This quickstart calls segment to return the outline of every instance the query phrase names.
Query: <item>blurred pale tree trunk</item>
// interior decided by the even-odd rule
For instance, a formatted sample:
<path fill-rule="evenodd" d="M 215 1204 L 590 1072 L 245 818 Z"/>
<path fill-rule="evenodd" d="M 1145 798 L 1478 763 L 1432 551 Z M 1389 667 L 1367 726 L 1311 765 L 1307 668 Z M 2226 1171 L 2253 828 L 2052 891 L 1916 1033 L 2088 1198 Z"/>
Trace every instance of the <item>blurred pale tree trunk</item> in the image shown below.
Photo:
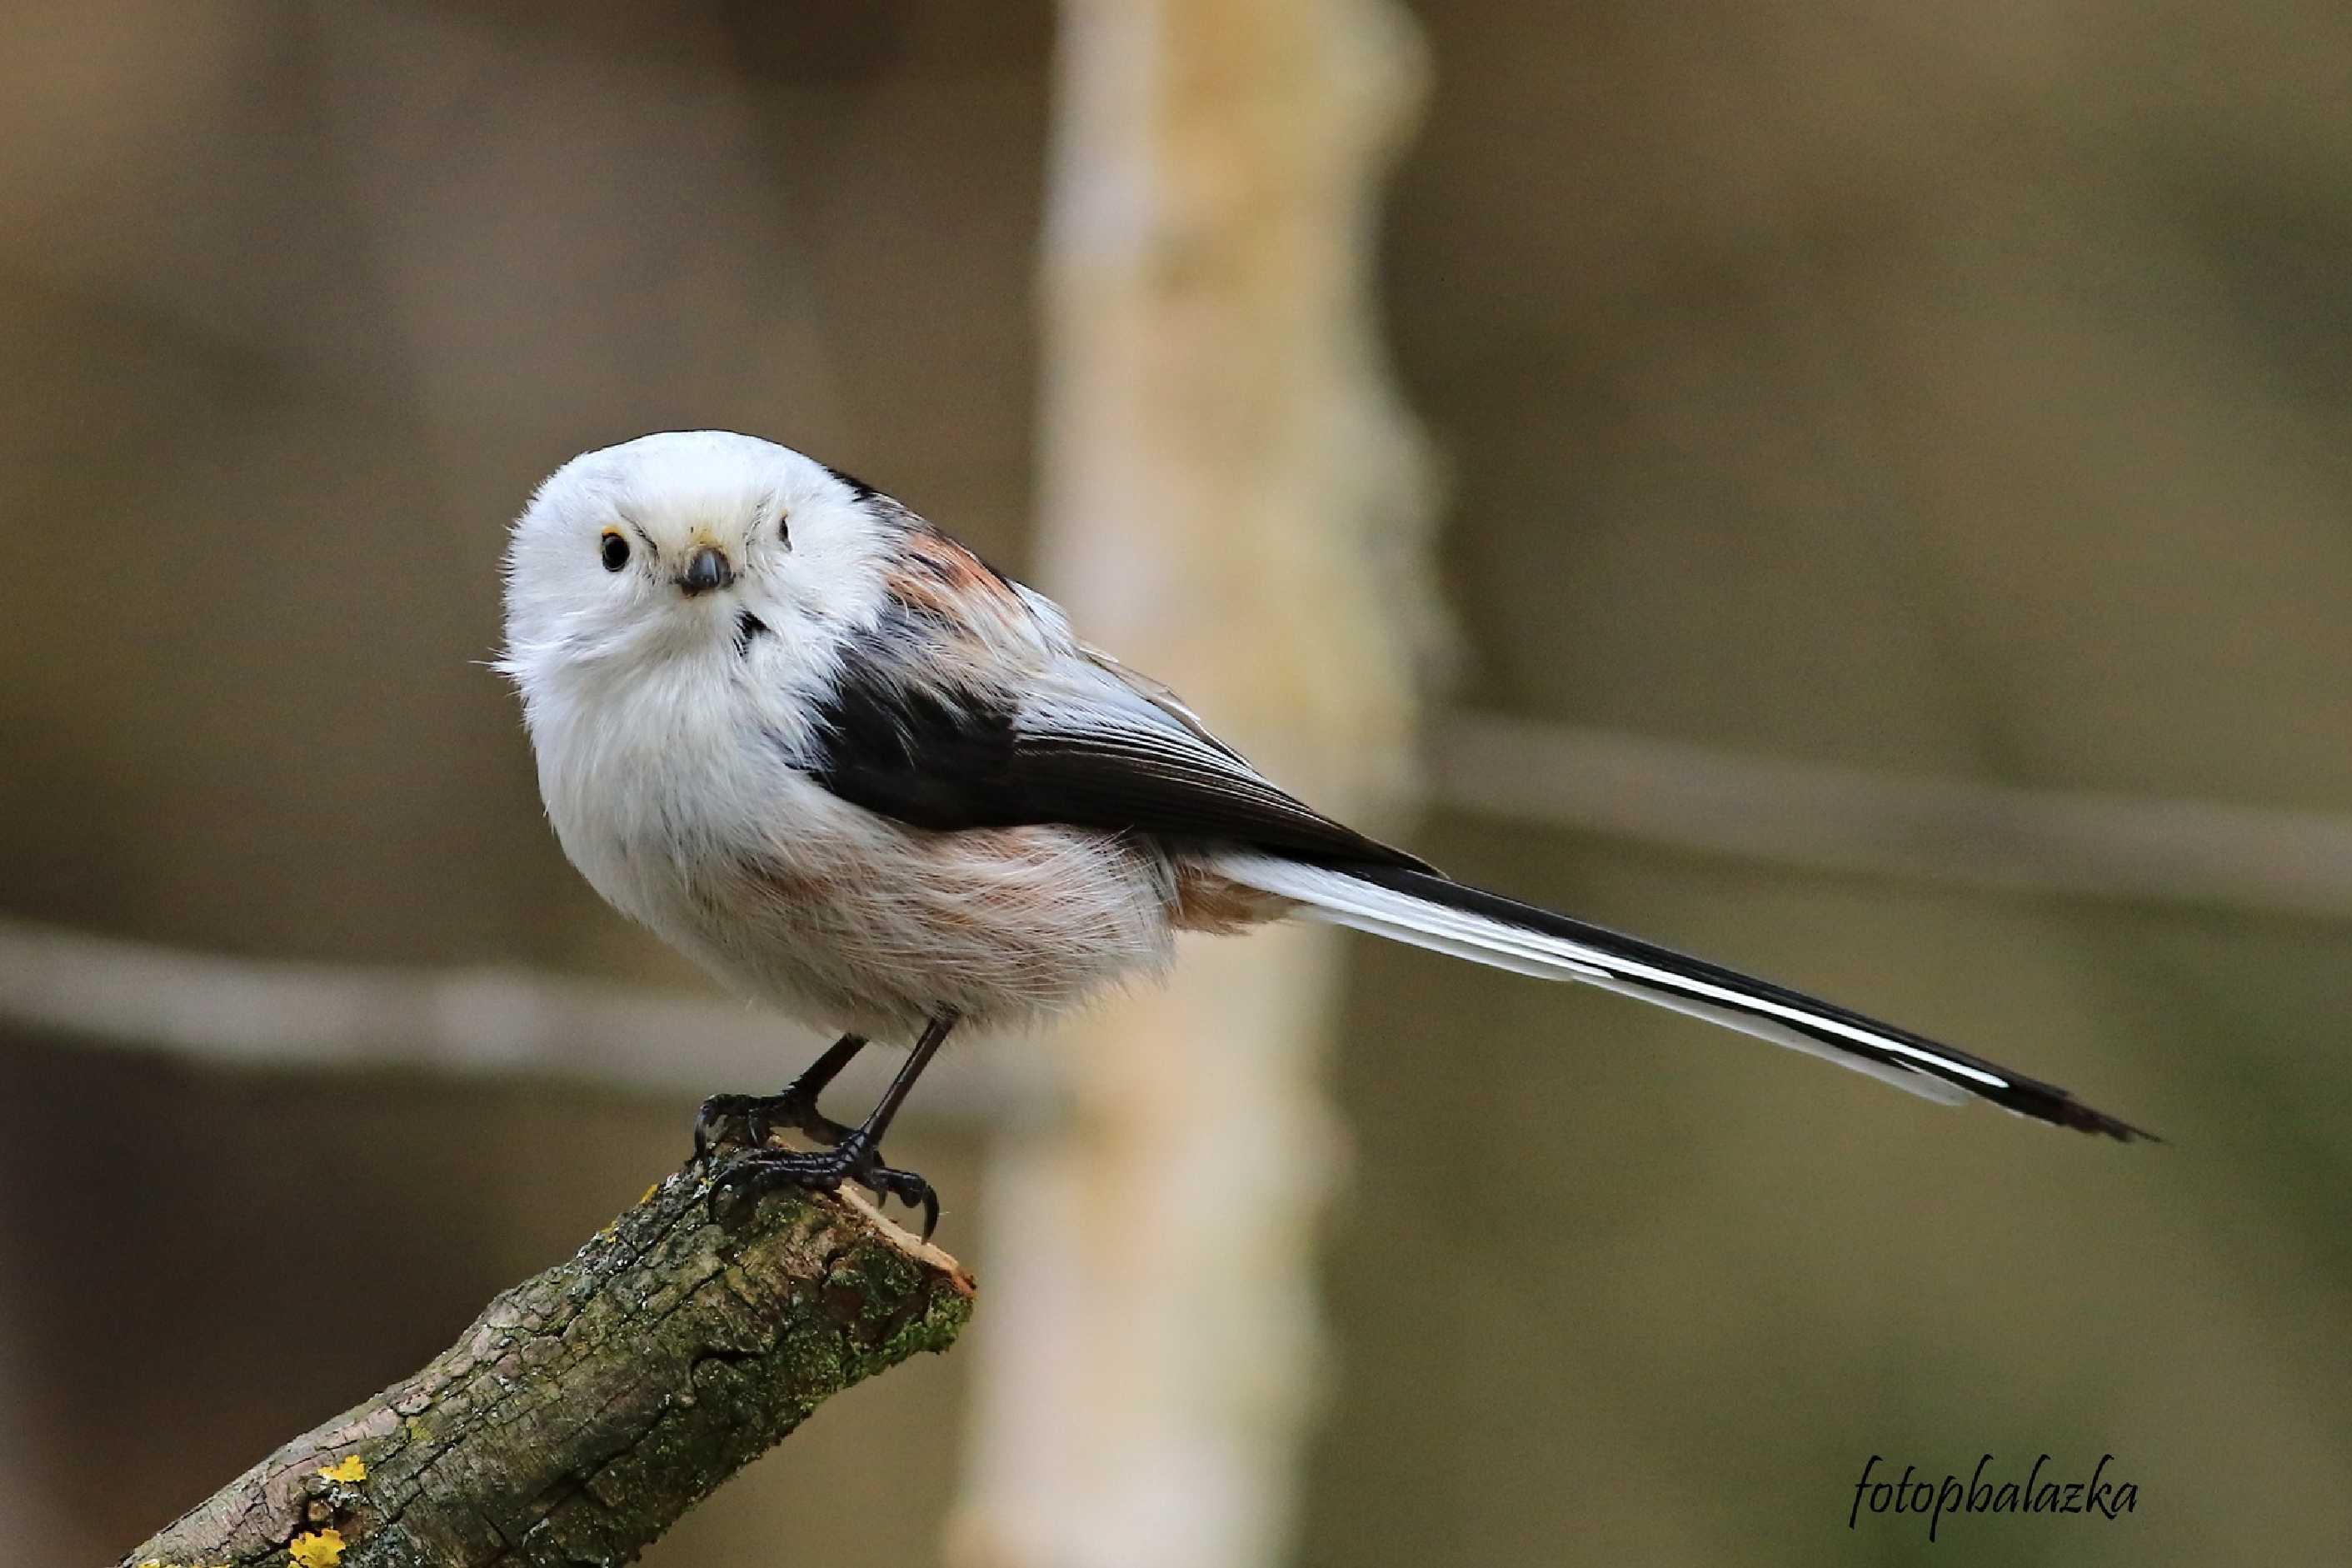
<path fill-rule="evenodd" d="M 1388 0 L 1069 0 L 1064 6 L 1045 247 L 1041 566 L 1082 629 L 1175 687 L 1279 780 L 1341 813 L 1397 802 L 1404 791 L 1414 658 L 1438 623 L 1421 563 L 1431 507 L 1423 448 L 1389 385 L 1370 297 L 1376 188 L 1422 87 L 1418 35 Z M 1329 933 L 1286 928 L 1247 943 L 1193 943 L 1172 990 L 1129 998 L 1064 1033 L 1055 1050 L 1068 1116 L 1052 1130 L 1002 1139 L 986 1201 L 989 1321 L 971 1343 L 982 1359 L 953 1560 L 971 1568 L 1052 1563 L 1210 1568 L 1274 1562 L 1288 1543 L 1299 1448 L 1316 1398 L 1319 1354 L 1312 1244 L 1342 1148 L 1320 1081 L 1339 975 Z"/>

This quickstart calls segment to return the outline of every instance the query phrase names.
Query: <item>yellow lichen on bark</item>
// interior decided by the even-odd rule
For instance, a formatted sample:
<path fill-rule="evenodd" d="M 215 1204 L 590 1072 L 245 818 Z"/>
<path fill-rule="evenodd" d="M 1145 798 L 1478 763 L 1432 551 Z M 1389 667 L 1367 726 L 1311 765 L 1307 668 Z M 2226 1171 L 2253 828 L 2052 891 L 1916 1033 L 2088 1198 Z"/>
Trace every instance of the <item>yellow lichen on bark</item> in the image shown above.
<path fill-rule="evenodd" d="M 344 1552 L 345 1543 L 339 1531 L 331 1528 L 296 1536 L 289 1546 L 289 1555 L 299 1568 L 336 1568 Z"/>

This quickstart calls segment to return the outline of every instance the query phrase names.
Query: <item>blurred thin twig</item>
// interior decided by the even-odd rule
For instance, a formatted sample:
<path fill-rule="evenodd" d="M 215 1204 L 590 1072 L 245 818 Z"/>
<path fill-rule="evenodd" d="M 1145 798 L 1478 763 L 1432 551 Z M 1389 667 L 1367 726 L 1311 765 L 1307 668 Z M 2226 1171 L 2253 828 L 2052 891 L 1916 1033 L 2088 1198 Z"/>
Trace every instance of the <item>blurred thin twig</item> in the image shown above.
<path fill-rule="evenodd" d="M 1437 802 L 1467 812 L 1781 864 L 2008 891 L 2216 906 L 2279 914 L 2338 918 L 2352 915 L 2352 817 L 2253 806 L 1898 775 L 1605 731 L 1477 715 L 1457 715 L 1445 721 L 1430 749 L 1431 792 Z"/>
<path fill-rule="evenodd" d="M 432 969 L 236 958 L 80 932 L 0 914 L 0 1024 L 186 1057 L 215 1066 L 278 1068 L 420 1068 L 446 1075 L 551 1078 L 670 1095 L 772 1083 L 815 1047 L 807 1032 L 764 1011 L 631 986 L 511 970 Z M 909 1112 L 909 1121 L 977 1118 L 1008 1109 L 1021 1089 L 1003 1078 L 967 1074 L 939 1082 Z"/>

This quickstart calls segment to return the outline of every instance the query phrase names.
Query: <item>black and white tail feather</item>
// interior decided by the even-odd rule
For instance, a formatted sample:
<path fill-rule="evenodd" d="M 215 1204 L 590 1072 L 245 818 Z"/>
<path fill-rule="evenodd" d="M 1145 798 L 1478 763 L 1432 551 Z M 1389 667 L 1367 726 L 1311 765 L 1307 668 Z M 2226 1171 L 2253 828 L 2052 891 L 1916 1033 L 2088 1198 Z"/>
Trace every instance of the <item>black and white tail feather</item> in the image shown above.
<path fill-rule="evenodd" d="M 1237 882 L 1293 900 L 1328 922 L 1542 979 L 1581 981 L 1811 1054 L 1931 1100 L 1954 1105 L 1979 1098 L 2034 1120 L 2127 1141 L 2154 1135 L 2084 1105 L 2067 1091 L 1811 996 L 1645 942 L 1407 866 L 1318 866 L 1264 855 L 1226 855 L 1217 860 L 1218 870 Z"/>

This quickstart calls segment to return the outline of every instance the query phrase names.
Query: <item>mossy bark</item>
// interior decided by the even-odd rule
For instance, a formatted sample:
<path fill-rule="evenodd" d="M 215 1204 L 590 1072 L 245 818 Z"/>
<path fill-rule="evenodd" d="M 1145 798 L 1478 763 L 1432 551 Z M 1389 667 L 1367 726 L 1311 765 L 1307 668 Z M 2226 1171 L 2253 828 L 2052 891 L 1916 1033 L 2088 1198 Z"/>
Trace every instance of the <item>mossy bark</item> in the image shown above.
<path fill-rule="evenodd" d="M 413 1376 L 285 1447 L 122 1559 L 124 1567 L 466 1568 L 625 1563 L 742 1466 L 781 1440 L 828 1396 L 919 1352 L 946 1350 L 971 1311 L 973 1284 L 951 1258 L 899 1233 L 856 1199 L 784 1193 L 721 1205 L 722 1223 L 709 1216 L 704 1181 L 674 1175 L 559 1266 L 499 1295 L 454 1346 Z"/>

